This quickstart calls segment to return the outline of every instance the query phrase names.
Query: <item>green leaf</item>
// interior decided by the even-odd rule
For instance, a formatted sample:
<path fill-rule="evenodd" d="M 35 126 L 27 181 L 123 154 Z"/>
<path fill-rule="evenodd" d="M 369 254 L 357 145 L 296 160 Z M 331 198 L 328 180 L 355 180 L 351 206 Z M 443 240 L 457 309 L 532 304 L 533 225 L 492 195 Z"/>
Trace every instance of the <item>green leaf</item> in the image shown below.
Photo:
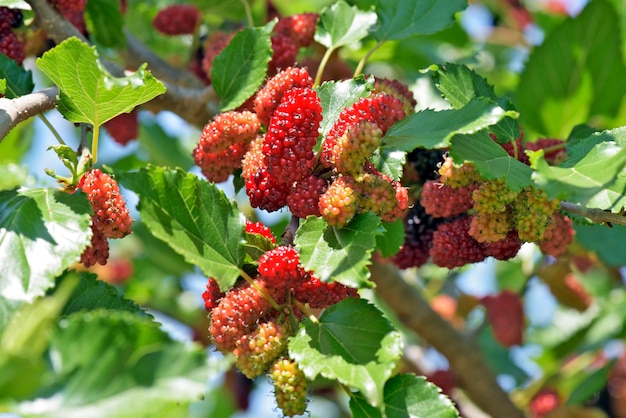
<path fill-rule="evenodd" d="M 276 247 L 276 245 L 269 239 L 259 234 L 246 232 L 245 237 L 245 246 L 247 255 L 249 256 L 251 260 L 256 261 L 266 252 Z"/>
<path fill-rule="evenodd" d="M 590 250 L 595 251 L 596 254 L 602 261 L 610 266 L 617 267 L 623 266 L 626 259 L 626 248 L 623 244 L 626 240 L 626 226 L 620 225 L 614 225 L 610 228 L 604 225 L 586 225 L 574 224 L 576 235 L 576 239 L 581 245 Z M 612 251 L 605 251 L 608 247 Z"/>
<path fill-rule="evenodd" d="M 383 415 L 381 411 L 382 408 L 378 408 L 371 406 L 361 392 L 351 393 L 349 404 L 350 409 L 353 418 L 383 418 Z"/>
<path fill-rule="evenodd" d="M 90 224 L 91 207 L 83 195 L 71 195 L 57 190 L 40 188 L 34 189 L 22 189 L 18 190 L 0 191 L 0 264 L 3 268 L 0 272 L 0 296 L 13 300 L 31 301 L 43 294 L 45 290 L 53 286 L 55 277 L 78 261 L 83 251 L 90 242 L 91 235 Z"/>
<path fill-rule="evenodd" d="M 386 381 L 392 374 L 395 363 L 402 354 L 400 333 L 395 329 L 377 308 L 362 299 L 348 298 L 326 309 L 317 322 L 313 322 L 308 318 L 303 321 L 304 327 L 290 340 L 289 347 L 290 356 L 296 360 L 308 378 L 312 379 L 319 375 L 334 380 L 361 391 L 373 406 L 381 405 L 383 401 L 383 389 Z"/>
<path fill-rule="evenodd" d="M 450 146 L 450 154 L 456 162 L 470 161 L 473 162 L 481 176 L 487 179 L 504 179 L 507 186 L 512 190 L 521 190 L 522 188 L 532 184 L 531 178 L 532 170 L 528 166 L 513 158 L 499 145 L 493 141 L 487 133 L 483 131 L 472 135 L 459 135 L 454 137 Z"/>
<path fill-rule="evenodd" d="M 69 315 L 73 313 L 86 310 L 105 309 L 121 311 L 126 311 L 140 315 L 146 315 L 142 309 L 132 301 L 124 298 L 122 294 L 113 286 L 98 279 L 96 275 L 83 272 L 80 275 L 80 280 L 62 311 L 62 315 Z"/>
<path fill-rule="evenodd" d="M 34 84 L 32 77 L 32 72 L 29 70 L 25 70 L 24 67 L 18 65 L 17 62 L 0 53 L 0 79 L 5 79 L 6 85 L 4 92 L 5 97 L 9 99 L 15 98 L 33 92 Z"/>
<path fill-rule="evenodd" d="M 83 122 L 92 124 L 96 128 L 119 114 L 127 112 L 165 92 L 163 84 L 153 77 L 144 64 L 131 76 L 118 78 L 113 76 L 100 64 L 95 47 L 91 47 L 76 38 L 69 38 L 48 51 L 41 57 L 37 59 L 37 66 L 58 86 L 60 91 L 58 109 L 71 122 L 79 123 Z"/>
<path fill-rule="evenodd" d="M 21 165 L 12 163 L 10 164 L 0 164 L 0 190 L 8 190 L 16 188 L 22 185 L 25 185 L 30 183 L 34 183 L 34 179 L 29 176 L 28 167 Z"/>
<path fill-rule="evenodd" d="M 368 280 L 370 274 L 368 268 L 370 257 L 376 246 L 376 240 L 375 236 L 379 231 L 380 219 L 374 215 L 369 213 L 358 215 L 347 225 L 342 228 L 329 227 L 327 223 L 321 218 L 315 217 L 308 217 L 300 226 L 297 232 L 295 243 L 300 252 L 300 261 L 305 269 L 314 271 L 317 277 L 323 281 L 336 281 L 350 287 L 359 288 L 373 286 Z"/>
<path fill-rule="evenodd" d="M 565 20 L 560 26 L 549 33 L 542 45 L 535 48 L 529 57 L 521 76 L 517 93 L 517 100 L 524 122 L 543 135 L 564 138 L 576 124 L 585 122 L 597 115 L 613 117 L 619 108 L 626 91 L 622 81 L 626 69 L 622 61 L 619 27 L 618 15 L 610 3 L 605 0 L 588 2 L 584 10 L 576 18 Z"/>
<path fill-rule="evenodd" d="M 496 94 L 492 85 L 488 83 L 486 79 L 480 76 L 464 65 L 447 64 L 442 67 L 434 67 L 434 71 L 433 76 L 437 89 L 442 93 L 444 97 L 455 109 L 459 109 L 466 105 L 475 98 L 480 97 L 484 97 L 492 100 L 500 105 L 503 109 L 510 110 L 515 110 L 509 98 L 499 98 Z M 491 128 L 491 131 L 496 134 L 498 142 L 505 143 L 515 139 L 520 136 L 519 126 L 516 120 L 507 117 Z"/>
<path fill-rule="evenodd" d="M 108 48 L 120 47 L 124 47 L 126 42 L 123 29 L 123 21 L 120 8 L 120 2 L 115 0 L 89 0 L 85 6 L 85 20 L 90 36 L 94 38 L 96 43 Z"/>
<path fill-rule="evenodd" d="M 324 8 L 320 14 L 318 25 L 314 36 L 315 40 L 330 50 L 359 41 L 367 36 L 369 32 L 369 28 L 376 23 L 377 19 L 376 14 L 371 11 L 363 11 L 354 6 L 350 6 L 345 1 L 340 0 L 328 7 Z"/>
<path fill-rule="evenodd" d="M 31 10 L 31 8 L 29 4 L 25 1 L 21 0 L 0 0 L 0 6 L 15 8 L 23 9 L 24 10 Z"/>
<path fill-rule="evenodd" d="M 370 160 L 378 170 L 396 180 L 400 180 L 403 174 L 404 167 L 406 160 L 406 152 L 397 150 L 390 147 L 380 148 L 375 151 L 370 158 Z"/>
<path fill-rule="evenodd" d="M 213 87 L 220 100 L 220 112 L 235 109 L 253 95 L 264 80 L 272 54 L 272 50 L 270 37 L 275 21 L 273 21 L 262 27 L 256 28 L 246 28 L 239 31 L 222 51 L 214 59 L 210 74 Z"/>
<path fill-rule="evenodd" d="M 191 168 L 194 164 L 191 152 L 182 146 L 180 138 L 169 136 L 158 123 L 140 123 L 139 142 L 146 155 L 146 160 L 155 165 L 163 166 L 180 167 L 186 169 Z"/>
<path fill-rule="evenodd" d="M 404 243 L 405 239 L 405 228 L 403 219 L 399 219 L 392 223 L 383 222 L 382 226 L 385 230 L 384 232 L 376 236 L 376 248 L 380 253 L 383 258 L 387 258 L 396 254 Z"/>
<path fill-rule="evenodd" d="M 549 166 L 542 156 L 542 151 L 536 152 L 531 155 L 531 162 L 536 171 L 533 175 L 533 179 L 538 186 L 547 192 L 549 198 L 565 199 L 591 207 L 618 212 L 626 205 L 626 198 L 623 193 L 626 188 L 626 176 L 624 170 L 626 163 L 626 127 L 593 134 L 570 149 L 569 158 L 557 167 Z"/>
<path fill-rule="evenodd" d="M 412 374 L 400 374 L 388 380 L 384 388 L 385 400 L 385 411 L 387 416 L 391 416 L 399 418 L 421 417 L 436 418 L 454 418 L 459 417 L 459 413 L 450 399 L 446 396 L 440 393 L 440 389 L 435 385 L 427 381 L 425 377 Z"/>
<path fill-rule="evenodd" d="M 152 234 L 166 243 L 190 263 L 198 266 L 203 273 L 216 279 L 223 291 L 229 289 L 239 276 L 245 255 L 244 242 L 245 219 L 235 206 L 215 184 L 210 183 L 182 170 L 149 166 L 137 172 L 120 175 L 118 179 L 124 186 L 136 192 L 139 196 L 138 209 L 144 222 Z"/>
<path fill-rule="evenodd" d="M 322 137 L 326 136 L 338 118 L 343 109 L 352 105 L 359 99 L 368 95 L 372 87 L 372 83 L 361 76 L 358 77 L 341 81 L 328 81 L 321 84 L 321 85 L 315 89 L 322 107 L 322 121 L 320 125 L 320 133 Z"/>
<path fill-rule="evenodd" d="M 420 147 L 428 149 L 448 147 L 453 136 L 459 134 L 471 134 L 479 131 L 489 126 L 495 125 L 505 117 L 517 117 L 517 113 L 513 111 L 507 111 L 491 100 L 486 98 L 476 98 L 460 109 L 449 109 L 437 111 L 428 109 L 409 115 L 390 128 L 383 140 L 383 147 L 391 147 L 408 152 Z"/>
<path fill-rule="evenodd" d="M 114 395 L 137 386 L 144 387 L 157 386 L 164 383 L 173 384 L 176 379 L 181 384 L 188 384 L 189 393 L 182 395 L 180 400 L 199 398 L 202 393 L 206 376 L 205 362 L 206 356 L 199 346 L 186 345 L 171 340 L 167 334 L 159 328 L 159 324 L 147 317 L 141 317 L 125 311 L 103 310 L 95 310 L 87 312 L 78 312 L 68 316 L 59 324 L 52 337 L 50 350 L 56 354 L 58 362 L 49 390 L 51 396 L 60 396 L 62 406 L 85 405 Z"/>
<path fill-rule="evenodd" d="M 372 34 L 378 41 L 389 40 L 400 40 L 411 36 L 432 34 L 452 25 L 455 21 L 454 15 L 467 7 L 467 0 L 451 0 L 447 1 L 427 0 L 417 0 L 413 1 L 401 0 L 356 0 L 355 4 L 364 9 L 374 6 L 379 22 Z"/>

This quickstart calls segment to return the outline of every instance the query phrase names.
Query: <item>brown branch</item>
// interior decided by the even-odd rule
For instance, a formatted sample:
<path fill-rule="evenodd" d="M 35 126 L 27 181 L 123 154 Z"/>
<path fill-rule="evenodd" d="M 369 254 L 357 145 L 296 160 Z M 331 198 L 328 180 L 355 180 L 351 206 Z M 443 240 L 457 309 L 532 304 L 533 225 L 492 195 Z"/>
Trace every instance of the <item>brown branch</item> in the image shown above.
<path fill-rule="evenodd" d="M 201 127 L 209 121 L 217 112 L 217 103 L 218 99 L 211 86 L 205 87 L 191 81 L 192 74 L 181 76 L 181 69 L 174 69 L 164 61 L 156 58 L 155 54 L 148 54 L 147 49 L 138 45 L 139 41 L 131 39 L 130 43 L 131 53 L 137 53 L 137 60 L 145 58 L 147 63 L 155 65 L 149 68 L 153 73 L 162 75 L 165 79 L 163 83 L 167 90 L 163 95 L 157 97 L 142 107 L 155 112 L 166 110 L 177 114 L 189 123 Z M 89 44 L 83 35 L 45 0 L 26 0 L 36 14 L 36 25 L 43 29 L 46 33 L 56 44 L 70 37 L 75 36 Z M 105 60 L 101 60 L 109 72 L 115 76 L 124 76 L 124 69 L 115 63 Z M 179 83 L 173 83 L 174 78 Z"/>
<path fill-rule="evenodd" d="M 459 333 L 451 325 L 435 312 L 431 308 L 417 289 L 403 280 L 398 271 L 393 265 L 375 262 L 370 268 L 373 280 L 377 285 L 376 291 L 394 312 L 405 326 L 414 331 L 445 356 L 459 379 L 461 386 L 473 401 L 484 411 L 494 417 L 524 418 L 523 412 L 516 407 L 508 396 L 499 385 L 477 346 L 472 339 Z"/>
<path fill-rule="evenodd" d="M 52 87 L 13 99 L 0 98 L 0 141 L 19 123 L 45 111 L 54 109 L 56 105 L 58 91 L 57 87 Z"/>
<path fill-rule="evenodd" d="M 595 208 L 589 208 L 578 205 L 574 203 L 562 201 L 560 205 L 562 210 L 574 214 L 579 215 L 588 219 L 597 224 L 606 224 L 610 225 L 613 224 L 626 225 L 626 216 L 610 212 Z"/>

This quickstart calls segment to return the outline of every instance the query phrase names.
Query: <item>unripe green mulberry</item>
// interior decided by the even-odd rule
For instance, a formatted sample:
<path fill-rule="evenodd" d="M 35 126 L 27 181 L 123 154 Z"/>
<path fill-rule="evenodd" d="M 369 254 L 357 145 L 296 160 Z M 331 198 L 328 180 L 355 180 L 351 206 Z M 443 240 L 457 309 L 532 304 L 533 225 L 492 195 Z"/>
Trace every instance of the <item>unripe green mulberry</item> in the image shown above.
<path fill-rule="evenodd" d="M 283 357 L 274 362 L 270 369 L 270 377 L 274 385 L 275 391 L 275 396 L 278 407 L 282 410 L 284 416 L 291 417 L 305 413 L 306 407 L 307 382 L 303 372 L 299 368 L 295 361 Z"/>

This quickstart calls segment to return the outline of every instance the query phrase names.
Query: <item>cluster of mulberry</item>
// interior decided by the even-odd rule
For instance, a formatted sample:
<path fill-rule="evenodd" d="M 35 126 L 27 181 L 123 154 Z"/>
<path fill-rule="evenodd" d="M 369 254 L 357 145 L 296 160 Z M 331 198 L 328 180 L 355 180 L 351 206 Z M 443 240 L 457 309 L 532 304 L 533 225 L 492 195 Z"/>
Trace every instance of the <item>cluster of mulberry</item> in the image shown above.
<path fill-rule="evenodd" d="M 22 12 L 18 9 L 14 9 L 2 6 L 0 9 L 0 53 L 4 54 L 8 57 L 15 60 L 20 66 L 25 58 L 25 52 L 24 43 L 19 38 L 14 29 L 18 28 L 22 23 Z"/>
<path fill-rule="evenodd" d="M 122 195 L 121 195 L 117 181 L 108 174 L 103 172 L 99 169 L 92 169 L 84 174 L 80 181 L 79 186 L 86 195 L 94 213 L 91 218 L 91 228 L 93 233 L 90 246 L 87 247 L 81 256 L 81 263 L 86 267 L 96 264 L 106 264 L 109 254 L 108 239 L 121 238 L 131 233 L 132 220 Z"/>
<path fill-rule="evenodd" d="M 380 216 L 383 221 L 392 222 L 403 217 L 408 209 L 408 189 L 393 179 L 377 170 L 369 160 L 381 144 L 383 137 L 390 127 L 405 116 L 404 109 L 416 104 L 408 89 L 396 81 L 377 79 L 370 96 L 360 99 L 342 111 L 323 142 L 320 151 L 315 151 L 322 115 L 320 99 L 312 88 L 313 81 L 305 68 L 290 67 L 269 78 L 253 97 L 251 110 L 236 110 L 220 114 L 205 126 L 193 155 L 195 162 L 209 181 L 220 182 L 225 180 L 239 167 L 252 207 L 274 212 L 288 206 L 293 215 L 300 218 L 311 216 L 323 217 L 331 226 L 343 227 L 358 213 L 370 212 Z"/>
<path fill-rule="evenodd" d="M 399 268 L 418 267 L 430 260 L 441 267 L 453 268 L 481 261 L 490 256 L 504 261 L 515 256 L 524 242 L 535 242 L 544 254 L 557 257 L 564 253 L 568 245 L 572 242 L 574 233 L 570 219 L 559 212 L 559 201 L 548 199 L 544 192 L 531 186 L 515 191 L 508 188 L 504 180 L 485 180 L 470 162 L 457 166 L 449 156 L 440 157 L 435 175 L 432 160 L 438 157 L 430 151 L 417 149 L 409 155 L 409 166 L 419 188 L 419 195 L 413 211 L 405 218 L 406 236 L 403 248 L 391 259 Z M 545 145 L 550 163 L 558 163 L 563 157 L 562 140 L 544 139 L 528 144 L 522 144 L 521 137 L 502 146 L 509 154 L 518 158 L 522 162 L 529 163 L 524 151 L 541 149 Z"/>
<path fill-rule="evenodd" d="M 287 341 L 296 331 L 292 322 L 294 318 L 298 320 L 305 316 L 300 307 L 307 306 L 314 309 L 323 309 L 348 297 L 358 297 L 356 290 L 335 282 L 329 283 L 323 282 L 301 266 L 298 252 L 291 246 L 275 246 L 260 257 L 254 277 L 240 280 L 234 287 L 225 292 L 220 290 L 216 280 L 209 278 L 203 297 L 206 310 L 210 313 L 210 334 L 215 347 L 221 352 L 234 354 L 236 367 L 246 376 L 251 379 L 267 373 L 274 383 L 277 404 L 285 416 L 299 415 L 305 411 L 307 384 L 305 377 L 295 362 L 288 357 Z M 276 242 L 270 230 L 262 224 L 247 222 L 246 232 L 263 236 L 272 242 Z"/>

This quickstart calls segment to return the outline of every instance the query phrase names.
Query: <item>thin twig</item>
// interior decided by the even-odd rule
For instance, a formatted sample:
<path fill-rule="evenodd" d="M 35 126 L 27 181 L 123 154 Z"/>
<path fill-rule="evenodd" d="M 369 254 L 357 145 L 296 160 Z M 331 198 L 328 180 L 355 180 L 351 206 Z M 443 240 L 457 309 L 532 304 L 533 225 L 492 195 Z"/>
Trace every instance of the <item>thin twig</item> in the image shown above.
<path fill-rule="evenodd" d="M 610 226 L 612 224 L 626 225 L 626 216 L 595 208 L 588 208 L 574 203 L 563 201 L 560 205 L 562 210 L 574 214 L 579 215 L 588 219 L 597 224 L 606 224 Z"/>

